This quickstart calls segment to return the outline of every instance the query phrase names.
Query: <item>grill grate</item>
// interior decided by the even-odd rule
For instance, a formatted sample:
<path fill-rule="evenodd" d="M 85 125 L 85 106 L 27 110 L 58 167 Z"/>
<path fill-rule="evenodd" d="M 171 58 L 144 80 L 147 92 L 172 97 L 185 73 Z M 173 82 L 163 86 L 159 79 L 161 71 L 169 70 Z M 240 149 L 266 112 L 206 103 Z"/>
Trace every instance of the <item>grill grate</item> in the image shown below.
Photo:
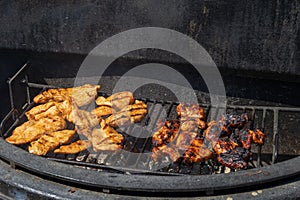
<path fill-rule="evenodd" d="M 113 153 L 107 153 L 103 152 L 99 153 L 84 151 L 75 155 L 55 155 L 52 151 L 46 156 L 48 160 L 60 162 L 90 169 L 111 171 L 121 173 L 142 174 L 172 175 L 176 176 L 188 174 L 206 174 L 227 173 L 233 171 L 228 168 L 218 165 L 215 159 L 207 161 L 203 163 L 196 163 L 193 165 L 188 165 L 180 162 L 171 164 L 157 171 L 151 171 L 155 163 L 151 160 L 149 156 L 144 156 L 146 152 L 151 152 L 151 138 L 139 138 L 144 132 L 136 132 L 132 125 L 123 131 L 119 131 L 125 136 L 124 150 L 137 154 L 127 154 L 122 151 L 117 151 Z M 279 112 L 300 112 L 299 108 L 276 107 L 258 106 L 244 106 L 228 105 L 226 108 L 227 112 L 234 111 L 238 113 L 246 112 L 251 120 L 250 129 L 261 128 L 264 132 L 266 124 L 271 122 L 273 127 L 271 132 L 267 133 L 267 137 L 273 139 L 270 142 L 272 149 L 271 156 L 262 156 L 262 146 L 258 146 L 251 162 L 249 168 L 253 168 L 276 163 L 278 158 L 279 141 L 278 122 Z M 28 82 L 25 69 L 25 64 L 20 71 L 9 81 L 9 89 L 10 93 L 12 110 L 3 120 L 1 124 L 1 129 L 2 137 L 7 138 L 11 133 L 13 128 L 25 120 L 24 113 L 33 106 L 31 99 L 30 91 L 35 90 L 39 91 L 42 89 L 52 88 L 52 86 Z M 144 126 L 148 125 L 152 130 L 163 111 L 169 119 L 173 119 L 177 116 L 175 110 L 178 103 L 151 99 L 142 99 L 148 106 L 149 113 L 146 118 L 139 124 Z M 202 105 L 207 117 L 212 108 L 209 104 Z M 20 94 L 24 95 L 24 102 L 20 103 L 15 97 L 19 96 Z M 24 145 L 20 147 L 27 150 L 27 145 Z M 273 116 L 273 120 L 269 120 L 269 116 Z M 166 157 L 164 162 L 169 162 Z M 23 87 L 23 93 L 19 93 L 22 89 Z M 218 108 L 214 108 L 218 113 Z M 107 95 L 100 93 L 98 95 Z"/>

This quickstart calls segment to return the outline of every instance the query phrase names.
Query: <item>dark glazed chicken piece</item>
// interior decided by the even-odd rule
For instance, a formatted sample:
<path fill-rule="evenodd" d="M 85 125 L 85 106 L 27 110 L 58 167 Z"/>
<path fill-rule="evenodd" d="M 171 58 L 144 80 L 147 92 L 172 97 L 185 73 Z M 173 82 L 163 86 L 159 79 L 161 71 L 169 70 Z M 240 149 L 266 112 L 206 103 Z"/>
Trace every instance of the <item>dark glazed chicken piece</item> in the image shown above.
<path fill-rule="evenodd" d="M 242 115 L 234 114 L 230 113 L 229 115 L 228 113 L 226 114 L 221 116 L 221 118 L 218 123 L 219 123 L 219 125 L 222 130 L 222 131 L 221 135 L 227 135 L 231 134 L 234 130 L 235 128 L 242 129 L 248 122 L 248 117 L 246 113 L 240 114 Z"/>
<path fill-rule="evenodd" d="M 204 140 L 201 138 L 196 137 L 192 142 L 191 146 L 185 151 L 183 155 L 184 159 L 185 162 L 190 163 L 203 162 L 212 158 L 213 154 L 213 150 L 212 152 L 204 143 Z"/>
<path fill-rule="evenodd" d="M 204 120 L 205 119 L 203 110 L 200 106 L 195 104 L 191 105 L 186 105 L 188 104 L 180 103 L 176 108 L 177 113 L 180 118 L 181 124 L 182 127 L 180 128 L 184 131 L 195 131 L 198 127 L 201 129 L 205 128 L 206 124 Z M 195 126 L 195 125 L 197 125 L 196 129 Z"/>
<path fill-rule="evenodd" d="M 173 145 L 175 144 L 167 144 L 169 145 L 165 145 L 158 148 L 154 148 L 152 151 L 152 158 L 154 161 L 158 161 L 158 159 L 165 156 L 169 156 L 172 161 L 175 162 L 181 157 L 181 156 L 176 146 Z"/>
<path fill-rule="evenodd" d="M 227 151 L 218 155 L 218 162 L 227 167 L 234 169 L 240 169 L 247 168 L 248 164 L 249 159 L 250 161 L 251 156 L 251 152 L 248 150 L 244 148 L 240 147 L 237 147 L 233 149 L 230 149 Z"/>
<path fill-rule="evenodd" d="M 264 140 L 266 136 L 263 132 L 258 129 L 256 131 L 250 130 L 249 129 L 249 134 L 253 135 L 252 136 L 252 139 L 254 143 L 260 145 L 264 144 Z"/>
<path fill-rule="evenodd" d="M 168 144 L 177 136 L 179 128 L 179 124 L 177 120 L 173 120 L 171 121 L 159 122 L 157 126 L 158 126 L 158 131 L 155 132 L 152 137 L 152 144 L 154 149 L 157 148 L 159 148 Z"/>

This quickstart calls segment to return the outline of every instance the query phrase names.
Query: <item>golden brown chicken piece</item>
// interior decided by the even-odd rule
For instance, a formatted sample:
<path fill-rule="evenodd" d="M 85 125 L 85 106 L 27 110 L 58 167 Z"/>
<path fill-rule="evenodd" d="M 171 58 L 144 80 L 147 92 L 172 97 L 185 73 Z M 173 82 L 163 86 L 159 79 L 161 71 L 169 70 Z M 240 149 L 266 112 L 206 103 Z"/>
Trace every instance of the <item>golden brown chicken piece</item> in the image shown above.
<path fill-rule="evenodd" d="M 60 146 L 60 148 L 54 150 L 54 153 L 59 154 L 76 154 L 87 149 L 91 146 L 91 142 L 87 140 L 78 140 L 68 145 L 62 146 Z"/>
<path fill-rule="evenodd" d="M 37 140 L 30 143 L 30 146 L 28 147 L 28 151 L 31 153 L 38 155 L 46 155 L 47 153 L 61 145 L 68 143 L 72 138 L 75 135 L 75 131 L 73 130 L 61 130 L 63 131 L 58 131 L 49 133 L 45 135 L 44 135 Z"/>
<path fill-rule="evenodd" d="M 108 101 L 103 97 L 102 96 L 97 98 L 96 103 L 99 106 L 92 111 L 100 120 L 102 116 L 112 115 L 111 114 L 113 113 L 112 104 L 112 103 Z"/>
<path fill-rule="evenodd" d="M 43 92 L 35 97 L 34 98 L 34 102 L 37 103 L 45 103 L 50 101 L 54 101 L 59 102 L 63 101 L 70 97 L 72 98 L 78 107 L 79 107 L 90 104 L 93 100 L 94 101 L 98 91 L 101 87 L 98 85 L 93 85 L 88 84 L 81 86 L 72 88 L 68 88 L 50 89 L 48 90 Z"/>
<path fill-rule="evenodd" d="M 126 107 L 126 106 L 130 105 L 134 103 L 134 98 L 132 93 L 128 91 L 122 91 L 124 92 L 119 92 L 112 95 L 107 98 L 106 101 L 111 103 L 114 110 L 115 111 L 119 111 Z M 99 105 L 97 102 L 96 100 L 96 104 Z"/>
<path fill-rule="evenodd" d="M 92 138 L 93 150 L 97 152 L 98 151 L 105 151 L 109 150 L 110 151 L 114 151 L 122 148 L 122 145 L 121 145 L 124 140 L 124 137 L 103 121 L 101 124 L 101 128 L 99 129 L 97 128 L 93 129 L 92 136 Z"/>
<path fill-rule="evenodd" d="M 203 110 L 200 106 L 195 104 L 189 105 L 182 103 L 181 102 L 176 108 L 177 113 L 180 118 L 181 124 L 181 129 L 185 131 L 196 131 L 197 128 L 204 129 L 206 127 L 204 111 Z M 187 122 L 187 126 L 186 124 Z"/>
<path fill-rule="evenodd" d="M 10 137 L 6 138 L 6 141 L 10 143 L 19 145 L 34 141 L 35 140 L 39 139 L 42 135 L 50 133 L 56 131 L 65 129 L 67 125 L 64 119 L 58 116 L 54 116 L 51 118 L 41 118 L 40 120 L 36 121 L 30 121 L 26 122 L 15 129 Z"/>
<path fill-rule="evenodd" d="M 130 123 L 134 123 L 139 122 L 144 118 L 147 113 L 147 106 L 144 102 L 137 100 L 136 100 L 134 104 L 130 105 L 127 106 L 120 111 L 115 113 L 114 113 L 105 120 L 107 124 L 111 126 L 112 127 L 119 127 L 129 125 Z"/>
<path fill-rule="evenodd" d="M 59 110 L 54 102 L 50 102 L 34 107 L 30 110 L 25 113 L 26 117 L 27 115 L 28 120 L 38 120 L 42 118 L 50 118 L 54 116 L 62 116 L 62 114 Z"/>
<path fill-rule="evenodd" d="M 75 124 L 76 130 L 78 134 L 82 134 L 87 137 L 91 136 L 89 134 L 94 127 L 98 125 L 99 125 L 99 121 L 95 115 L 91 112 L 85 111 L 86 110 L 81 110 L 74 104 L 70 98 L 62 102 L 56 104 L 58 108 L 62 113 L 62 116 L 70 122 L 74 124 Z"/>

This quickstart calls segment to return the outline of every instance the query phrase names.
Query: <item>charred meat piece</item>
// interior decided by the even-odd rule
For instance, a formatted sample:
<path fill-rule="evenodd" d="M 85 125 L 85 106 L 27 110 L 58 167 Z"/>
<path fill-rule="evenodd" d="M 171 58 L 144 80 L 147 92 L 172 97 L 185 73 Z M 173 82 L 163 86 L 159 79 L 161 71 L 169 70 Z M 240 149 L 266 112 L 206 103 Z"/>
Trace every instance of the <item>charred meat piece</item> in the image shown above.
<path fill-rule="evenodd" d="M 46 91 L 43 92 L 35 97 L 34 98 L 34 102 L 39 104 L 41 103 L 45 103 L 50 101 L 54 101 L 59 102 L 66 100 L 66 98 L 72 98 L 78 107 L 79 107 L 90 104 L 93 100 L 94 101 L 98 91 L 101 87 L 98 85 L 93 85 L 88 84 L 81 86 L 72 88 L 68 88 L 50 89 Z"/>
<path fill-rule="evenodd" d="M 61 145 L 68 143 L 75 134 L 75 131 L 73 130 L 61 130 L 63 131 L 58 131 L 49 133 L 41 137 L 36 141 L 31 142 L 29 148 L 28 146 L 28 151 L 31 153 L 38 155 L 46 155 L 47 153 Z"/>
<path fill-rule="evenodd" d="M 248 164 L 249 159 L 250 161 L 251 156 L 251 152 L 248 150 L 244 148 L 240 147 L 237 147 L 233 149 L 230 149 L 227 151 L 218 155 L 218 159 L 217 157 L 218 162 L 227 167 L 234 169 L 242 169 L 247 168 Z"/>
<path fill-rule="evenodd" d="M 213 154 L 213 152 L 204 144 L 204 140 L 200 138 L 195 138 L 197 139 L 194 139 L 190 147 L 184 152 L 183 157 L 185 162 L 190 163 L 203 162 L 207 160 L 212 158 Z"/>
<path fill-rule="evenodd" d="M 64 119 L 58 116 L 54 116 L 51 118 L 41 118 L 40 120 L 36 121 L 28 121 L 24 123 L 15 129 L 10 137 L 6 138 L 6 141 L 10 143 L 19 145 L 22 144 L 28 143 L 38 139 L 42 136 L 49 133 L 56 131 L 65 129 L 67 125 Z"/>
<path fill-rule="evenodd" d="M 217 142 L 217 141 L 220 136 L 222 132 L 222 129 L 221 131 L 220 127 L 217 122 L 213 121 L 211 121 L 210 123 L 209 121 L 207 128 L 204 133 L 205 139 L 212 143 Z"/>
<path fill-rule="evenodd" d="M 238 114 L 226 113 L 228 114 L 223 115 L 219 121 L 220 125 L 223 126 L 222 129 L 223 130 L 229 134 L 230 134 L 230 131 L 232 131 L 236 128 L 241 129 L 247 124 L 248 120 L 247 112 L 240 115 Z"/>
<path fill-rule="evenodd" d="M 131 124 L 132 123 L 140 122 L 143 119 L 147 113 L 147 106 L 144 102 L 137 100 L 136 100 L 134 104 L 130 105 L 127 106 L 120 111 L 115 113 L 114 113 L 105 120 L 107 124 L 111 126 L 112 127 L 119 127 Z"/>
<path fill-rule="evenodd" d="M 171 121 L 159 122 L 158 125 L 158 130 L 153 134 L 152 139 L 152 144 L 154 148 L 159 148 L 166 145 L 172 141 L 177 136 L 179 128 L 179 124 L 177 120 L 173 120 Z"/>
<path fill-rule="evenodd" d="M 256 131 L 250 130 L 248 130 L 249 134 L 253 135 L 252 136 L 252 139 L 255 144 L 259 144 L 260 145 L 264 144 L 264 140 L 266 136 L 263 132 L 258 129 Z"/>
<path fill-rule="evenodd" d="M 204 129 L 206 125 L 206 124 L 204 120 L 205 119 L 203 110 L 200 106 L 195 104 L 189 105 L 182 103 L 176 107 L 176 109 L 177 113 L 180 118 L 181 122 L 181 130 L 186 131 L 196 131 L 197 128 Z"/>
<path fill-rule="evenodd" d="M 59 154 L 76 154 L 87 149 L 91 146 L 91 142 L 87 140 L 78 140 L 68 145 L 62 146 L 60 146 L 60 148 L 54 150 L 54 153 Z"/>
<path fill-rule="evenodd" d="M 239 169 L 246 168 L 251 157 L 251 150 L 250 152 L 252 138 L 248 131 L 241 131 L 237 134 L 232 134 L 230 138 L 226 137 L 222 138 L 219 138 L 217 142 L 213 143 L 213 148 L 216 153 L 218 156 L 218 162 L 227 167 L 235 169 Z"/>
<path fill-rule="evenodd" d="M 238 141 L 239 141 L 243 144 L 238 146 L 241 146 L 246 149 L 250 150 L 251 148 L 252 139 L 252 135 L 250 133 L 248 129 L 248 131 L 244 130 L 240 130 L 238 136 Z M 232 139 L 233 135 L 233 133 L 231 137 Z"/>
<path fill-rule="evenodd" d="M 99 129 L 93 129 L 92 136 L 92 138 L 93 150 L 97 152 L 98 151 L 104 151 L 108 150 L 112 151 L 117 150 L 122 148 L 122 145 L 121 145 L 124 140 L 124 137 L 119 133 L 103 121 L 101 124 L 101 128 Z"/>
<path fill-rule="evenodd" d="M 30 120 L 39 120 L 43 118 L 50 118 L 54 116 L 61 116 L 62 114 L 59 110 L 54 102 L 50 102 L 34 107 L 30 110 L 25 113 L 25 114 L 29 121 Z"/>

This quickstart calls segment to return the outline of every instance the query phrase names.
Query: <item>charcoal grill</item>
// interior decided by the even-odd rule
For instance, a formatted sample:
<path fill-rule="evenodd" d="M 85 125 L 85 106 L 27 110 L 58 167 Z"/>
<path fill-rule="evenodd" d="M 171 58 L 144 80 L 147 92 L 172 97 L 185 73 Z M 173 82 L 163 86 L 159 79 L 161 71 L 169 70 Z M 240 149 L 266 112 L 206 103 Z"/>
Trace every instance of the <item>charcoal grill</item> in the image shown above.
<path fill-rule="evenodd" d="M 8 82 L 12 109 L 3 120 L 1 124 L 0 158 L 12 166 L 50 179 L 78 185 L 78 187 L 89 187 L 117 193 L 128 192 L 134 192 L 139 195 L 152 193 L 171 194 L 198 194 L 202 192 L 211 194 L 235 188 L 245 188 L 298 177 L 300 173 L 299 167 L 300 163 L 299 149 L 295 149 L 296 154 L 289 156 L 279 154 L 279 143 L 284 134 L 288 135 L 286 131 L 290 131 L 286 123 L 281 122 L 288 116 L 297 120 L 300 114 L 300 108 L 292 107 L 259 106 L 239 105 L 230 105 L 226 106 L 227 111 L 247 112 L 251 120 L 251 128 L 262 128 L 268 136 L 265 146 L 251 146 L 254 153 L 249 169 L 236 171 L 219 166 L 212 161 L 195 164 L 191 166 L 180 163 L 174 163 L 158 171 L 151 170 L 152 161 L 144 158 L 139 153 L 137 157 L 132 158 L 117 152 L 112 154 L 106 153 L 92 153 L 85 151 L 76 155 L 56 156 L 51 153 L 44 157 L 39 157 L 26 152 L 26 146 L 18 147 L 7 143 L 4 140 L 18 124 L 24 121 L 24 113 L 33 106 L 32 97 L 44 89 L 55 87 L 30 81 L 27 68 L 31 65 L 26 63 Z M 175 109 L 178 103 L 161 99 L 140 98 L 148 104 L 149 114 L 154 113 L 154 121 L 149 122 L 149 115 L 140 123 L 145 124 L 149 123 L 154 124 L 164 108 L 169 118 L 175 118 Z M 151 138 L 141 139 L 128 134 L 124 146 L 125 150 L 135 152 L 151 151 Z M 203 107 L 207 116 L 211 108 L 210 105 L 203 103 Z M 160 109 L 155 110 L 155 105 L 160 105 Z M 108 95 L 100 92 L 99 95 Z M 144 168 L 139 167 L 140 163 Z"/>

